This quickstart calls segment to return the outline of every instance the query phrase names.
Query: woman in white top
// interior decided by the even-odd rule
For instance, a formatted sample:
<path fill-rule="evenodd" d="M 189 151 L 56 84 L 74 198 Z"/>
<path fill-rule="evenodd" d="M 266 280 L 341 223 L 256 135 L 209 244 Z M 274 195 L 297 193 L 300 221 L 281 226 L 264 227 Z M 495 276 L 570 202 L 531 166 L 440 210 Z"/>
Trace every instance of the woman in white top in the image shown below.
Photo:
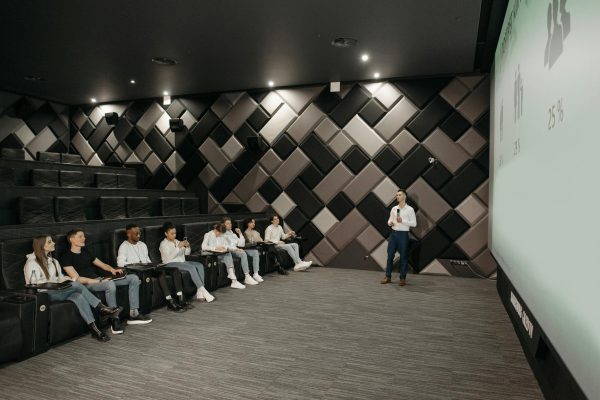
<path fill-rule="evenodd" d="M 282 240 L 296 236 L 294 231 L 290 231 L 289 233 L 285 234 L 282 227 L 280 225 L 279 215 L 273 214 L 271 218 L 271 224 L 266 228 L 265 235 L 265 242 L 275 243 L 276 247 L 277 248 L 285 250 L 290 256 L 295 264 L 294 271 L 301 271 L 306 269 L 312 265 L 312 261 L 302 261 L 299 255 L 299 247 L 297 243 L 286 243 Z"/>
<path fill-rule="evenodd" d="M 122 308 L 118 307 L 111 308 L 105 305 L 96 297 L 83 285 L 77 281 L 73 281 L 62 273 L 62 269 L 58 261 L 52 257 L 52 253 L 55 249 L 55 244 L 50 236 L 38 236 L 33 239 L 33 253 L 27 254 L 24 269 L 25 281 L 27 285 L 36 285 L 46 283 L 58 283 L 69 282 L 71 286 L 64 289 L 48 289 L 46 290 L 51 302 L 68 300 L 75 304 L 82 318 L 87 324 L 92 336 L 103 343 L 111 339 L 97 327 L 94 316 L 92 312 L 92 308 L 97 309 L 101 316 L 113 318 L 117 318 Z"/>
<path fill-rule="evenodd" d="M 163 226 L 163 230 L 165 237 L 159 246 L 162 262 L 169 265 L 169 267 L 175 267 L 180 270 L 188 271 L 194 284 L 197 287 L 196 300 L 205 300 L 210 303 L 215 299 L 204 287 L 204 265 L 198 262 L 186 261 L 185 256 L 191 254 L 190 244 L 187 240 L 179 241 L 176 238 L 176 227 L 170 222 L 166 222 Z"/>
<path fill-rule="evenodd" d="M 237 247 L 233 247 L 225 237 L 224 234 L 226 230 L 225 225 L 218 223 L 213 226 L 213 229 L 205 234 L 203 239 L 202 246 L 202 251 L 210 251 L 220 253 L 217 258 L 219 262 L 224 263 L 228 272 L 228 277 L 231 281 L 231 288 L 244 289 L 246 286 L 237 280 L 234 269 L 233 257 L 232 256 L 231 251 L 238 251 Z"/>

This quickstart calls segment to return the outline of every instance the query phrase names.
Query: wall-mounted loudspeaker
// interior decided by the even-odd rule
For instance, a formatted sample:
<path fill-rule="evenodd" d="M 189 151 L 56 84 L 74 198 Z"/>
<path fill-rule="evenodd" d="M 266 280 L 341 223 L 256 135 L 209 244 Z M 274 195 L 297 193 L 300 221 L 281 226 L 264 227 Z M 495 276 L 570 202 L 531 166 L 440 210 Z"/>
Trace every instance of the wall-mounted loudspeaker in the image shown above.
<path fill-rule="evenodd" d="M 169 126 L 171 131 L 174 132 L 179 132 L 184 130 L 185 126 L 183 120 L 179 118 L 173 118 L 169 119 Z"/>
<path fill-rule="evenodd" d="M 107 113 L 106 112 L 105 117 L 107 124 L 111 125 L 115 125 L 118 123 L 119 117 L 117 113 L 115 112 L 110 112 L 112 113 Z"/>
<path fill-rule="evenodd" d="M 246 139 L 246 144 L 248 149 L 255 152 L 259 152 L 262 150 L 261 141 L 259 136 L 248 136 Z"/>

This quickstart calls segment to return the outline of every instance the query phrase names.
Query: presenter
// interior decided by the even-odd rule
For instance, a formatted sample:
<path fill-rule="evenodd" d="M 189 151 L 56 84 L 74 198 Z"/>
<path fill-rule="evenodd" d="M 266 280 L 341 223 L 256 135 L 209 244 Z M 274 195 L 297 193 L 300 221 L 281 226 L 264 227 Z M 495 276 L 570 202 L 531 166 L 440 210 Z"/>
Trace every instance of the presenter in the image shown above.
<path fill-rule="evenodd" d="M 400 286 L 406 286 L 406 277 L 408 266 L 408 254 L 407 254 L 409 238 L 408 234 L 411 227 L 416 227 L 416 216 L 413 208 L 406 204 L 406 193 L 404 189 L 399 189 L 396 195 L 397 205 L 392 208 L 388 221 L 388 225 L 392 230 L 388 240 L 386 276 L 381 282 L 383 284 L 391 283 L 391 278 L 395 253 L 398 251 L 400 254 Z"/>

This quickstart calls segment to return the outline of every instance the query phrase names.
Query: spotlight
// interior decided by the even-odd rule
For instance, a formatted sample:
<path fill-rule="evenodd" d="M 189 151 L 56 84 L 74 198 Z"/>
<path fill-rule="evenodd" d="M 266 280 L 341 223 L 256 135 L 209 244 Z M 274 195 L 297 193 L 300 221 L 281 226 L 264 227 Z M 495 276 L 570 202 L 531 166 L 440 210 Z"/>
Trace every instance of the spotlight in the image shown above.
<path fill-rule="evenodd" d="M 368 54 L 364 54 L 361 56 L 361 60 L 364 62 L 367 62 L 369 60 L 369 56 Z"/>
<path fill-rule="evenodd" d="M 373 76 L 375 79 L 379 79 L 380 75 L 379 71 L 378 73 L 377 71 L 376 74 L 375 72 Z"/>
<path fill-rule="evenodd" d="M 97 101 L 96 98 L 91 98 L 91 102 L 94 103 L 98 102 Z"/>
<path fill-rule="evenodd" d="M 131 79 L 130 82 L 131 84 L 135 84 L 137 82 L 133 79 Z"/>
<path fill-rule="evenodd" d="M 167 91 L 163 91 L 163 96 L 168 96 L 169 94 L 169 92 Z"/>
<path fill-rule="evenodd" d="M 268 85 L 269 87 L 273 87 L 274 86 L 274 82 L 272 81 L 268 81 Z"/>

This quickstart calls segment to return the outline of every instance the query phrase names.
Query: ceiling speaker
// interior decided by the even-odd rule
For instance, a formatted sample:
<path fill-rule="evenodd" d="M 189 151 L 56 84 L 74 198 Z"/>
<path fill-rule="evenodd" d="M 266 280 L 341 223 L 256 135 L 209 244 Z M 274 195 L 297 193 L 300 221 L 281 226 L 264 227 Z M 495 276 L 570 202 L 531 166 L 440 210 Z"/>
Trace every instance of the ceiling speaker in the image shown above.
<path fill-rule="evenodd" d="M 106 113 L 105 115 L 105 119 L 108 125 L 115 125 L 118 123 L 119 117 L 117 113 L 116 112 L 112 112 L 110 113 Z"/>
<path fill-rule="evenodd" d="M 184 130 L 185 126 L 183 120 L 179 118 L 173 118 L 169 119 L 169 126 L 171 131 L 174 132 L 179 132 Z"/>

